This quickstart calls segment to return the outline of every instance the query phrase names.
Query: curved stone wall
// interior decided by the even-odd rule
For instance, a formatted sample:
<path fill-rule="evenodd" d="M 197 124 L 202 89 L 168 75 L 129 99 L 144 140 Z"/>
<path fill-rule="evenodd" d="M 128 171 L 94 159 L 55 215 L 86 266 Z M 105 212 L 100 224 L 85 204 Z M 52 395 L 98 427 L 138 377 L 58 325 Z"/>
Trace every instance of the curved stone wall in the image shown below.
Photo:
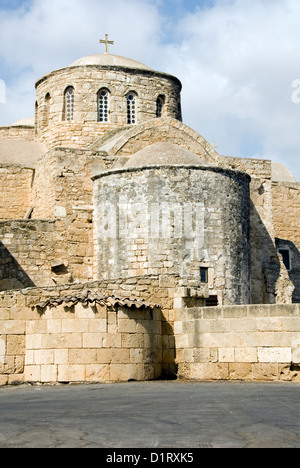
<path fill-rule="evenodd" d="M 213 293 L 218 296 L 220 304 L 242 304 L 250 302 L 250 221 L 249 176 L 243 173 L 211 167 L 191 166 L 154 166 L 110 171 L 94 178 L 94 195 L 96 210 L 96 222 L 95 231 L 97 251 L 97 268 L 99 278 L 125 278 L 144 275 L 159 275 L 176 281 L 178 286 L 187 286 L 205 289 L 207 296 Z"/>
<path fill-rule="evenodd" d="M 181 84 L 178 79 L 170 75 L 149 70 L 133 69 L 120 67 L 91 65 L 70 67 L 55 71 L 41 78 L 36 84 L 36 124 L 37 138 L 48 146 L 48 148 L 55 146 L 80 147 L 91 143 L 108 131 L 120 127 L 128 127 L 127 116 L 127 97 L 129 92 L 134 92 L 136 96 L 136 104 L 137 124 L 157 117 L 157 100 L 160 95 L 164 97 L 162 116 L 169 117 L 181 120 Z M 102 88 L 109 91 L 109 105 L 108 122 L 104 123 L 98 122 L 98 93 Z M 64 93 L 69 86 L 74 88 L 74 115 L 73 121 L 66 121 L 64 114 Z"/>

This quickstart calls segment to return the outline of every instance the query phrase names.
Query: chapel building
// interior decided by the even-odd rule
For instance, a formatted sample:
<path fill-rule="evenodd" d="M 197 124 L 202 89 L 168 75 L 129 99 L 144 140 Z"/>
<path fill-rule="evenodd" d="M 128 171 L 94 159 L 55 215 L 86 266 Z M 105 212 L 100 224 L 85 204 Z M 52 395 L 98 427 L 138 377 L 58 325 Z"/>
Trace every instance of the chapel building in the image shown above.
<path fill-rule="evenodd" d="M 107 280 L 129 285 L 136 278 L 157 279 L 161 289 L 184 288 L 197 304 L 205 306 L 253 304 L 300 303 L 300 185 L 286 168 L 270 161 L 223 156 L 199 134 L 183 123 L 181 108 L 181 84 L 178 78 L 152 69 L 135 60 L 106 53 L 83 57 L 66 67 L 46 74 L 36 82 L 35 116 L 0 128 L 0 291 Z M 143 296 L 152 297 L 150 289 L 144 288 Z"/>

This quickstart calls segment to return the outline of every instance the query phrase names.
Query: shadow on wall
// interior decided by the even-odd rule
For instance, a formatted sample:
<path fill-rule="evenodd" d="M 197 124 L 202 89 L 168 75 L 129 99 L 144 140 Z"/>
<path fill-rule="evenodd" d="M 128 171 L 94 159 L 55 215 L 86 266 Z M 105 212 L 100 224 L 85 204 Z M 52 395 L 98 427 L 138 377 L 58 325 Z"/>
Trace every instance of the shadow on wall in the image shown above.
<path fill-rule="evenodd" d="M 277 250 L 272 239 L 253 202 L 251 200 L 251 264 L 252 286 L 252 304 L 269 304 L 276 303 L 276 284 L 280 274 L 280 262 L 278 256 Z"/>
<path fill-rule="evenodd" d="M 13 290 L 17 289 L 21 289 L 36 286 L 6 247 L 0 241 L 0 291 Z"/>
<path fill-rule="evenodd" d="M 282 257 L 283 258 L 283 262 L 288 271 L 289 277 L 294 286 L 294 289 L 292 299 L 292 303 L 300 303 L 300 252 L 296 245 L 292 242 L 287 240 L 276 238 L 276 244 L 277 250 Z"/>

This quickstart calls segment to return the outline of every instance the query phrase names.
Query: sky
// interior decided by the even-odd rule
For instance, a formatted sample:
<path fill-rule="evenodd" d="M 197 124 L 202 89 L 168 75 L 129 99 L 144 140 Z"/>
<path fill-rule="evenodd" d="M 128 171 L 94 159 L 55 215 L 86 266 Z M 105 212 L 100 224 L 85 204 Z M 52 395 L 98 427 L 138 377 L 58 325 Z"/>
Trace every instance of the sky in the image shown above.
<path fill-rule="evenodd" d="M 182 101 L 184 123 L 196 130 L 210 143 L 214 141 L 220 154 L 231 156 L 271 159 L 288 167 L 300 182 L 300 0 L 0 0 L 0 126 L 34 115 L 35 83 L 39 77 L 53 70 L 64 67 L 83 56 L 105 52 L 99 42 L 107 32 L 116 45 L 110 47 L 110 53 L 135 59 L 144 63 L 154 69 L 172 74 L 179 78 L 183 84 Z"/>

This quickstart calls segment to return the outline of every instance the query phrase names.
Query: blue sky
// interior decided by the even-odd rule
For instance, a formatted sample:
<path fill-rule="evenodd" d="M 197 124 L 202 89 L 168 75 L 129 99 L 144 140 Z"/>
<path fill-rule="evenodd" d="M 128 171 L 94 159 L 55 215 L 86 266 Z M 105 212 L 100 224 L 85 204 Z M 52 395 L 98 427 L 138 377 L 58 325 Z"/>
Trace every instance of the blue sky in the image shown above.
<path fill-rule="evenodd" d="M 292 102 L 292 83 L 300 77 L 300 4 L 298 0 L 18 0 L 0 0 L 0 80 L 4 80 L 6 85 L 6 104 L 0 103 L 0 126 L 34 115 L 35 81 L 42 75 L 69 64 L 80 57 L 102 51 L 98 40 L 107 33 L 116 42 L 110 53 L 130 57 L 145 63 L 150 67 L 176 75 L 183 83 L 182 101 L 184 122 L 202 135 L 210 142 L 215 141 L 219 152 L 226 155 L 271 159 L 284 164 L 300 179 L 299 155 L 300 151 L 300 103 Z"/>

